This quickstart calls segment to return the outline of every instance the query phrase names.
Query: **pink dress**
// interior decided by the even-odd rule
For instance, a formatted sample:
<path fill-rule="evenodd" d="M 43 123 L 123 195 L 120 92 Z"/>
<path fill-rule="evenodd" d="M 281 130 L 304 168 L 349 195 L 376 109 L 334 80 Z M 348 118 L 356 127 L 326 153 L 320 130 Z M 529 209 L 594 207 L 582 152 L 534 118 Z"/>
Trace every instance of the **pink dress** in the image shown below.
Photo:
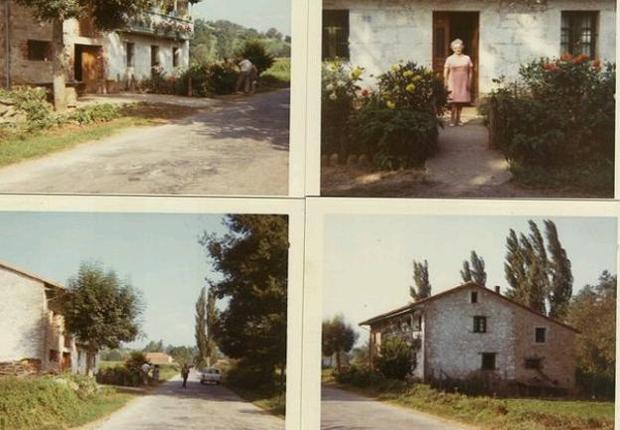
<path fill-rule="evenodd" d="M 449 101 L 451 103 L 471 103 L 471 93 L 469 89 L 469 73 L 473 66 L 472 59 L 468 56 L 463 54 L 459 55 L 453 54 L 446 59 L 445 67 L 450 71 L 448 79 Z"/>

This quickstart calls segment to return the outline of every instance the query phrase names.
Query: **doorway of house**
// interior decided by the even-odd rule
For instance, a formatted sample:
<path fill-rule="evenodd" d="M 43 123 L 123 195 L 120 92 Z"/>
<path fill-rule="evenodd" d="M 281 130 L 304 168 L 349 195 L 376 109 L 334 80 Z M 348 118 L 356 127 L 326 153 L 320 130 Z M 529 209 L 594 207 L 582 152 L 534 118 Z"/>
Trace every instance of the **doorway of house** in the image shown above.
<path fill-rule="evenodd" d="M 71 358 L 71 354 L 67 352 L 63 352 L 62 357 L 61 366 L 60 364 L 61 371 L 63 371 L 70 370 L 72 366 Z"/>
<path fill-rule="evenodd" d="M 443 76 L 443 71 L 446 59 L 452 54 L 450 46 L 451 42 L 457 38 L 463 40 L 465 46 L 464 53 L 470 56 L 474 65 L 474 72 L 472 86 L 472 99 L 475 101 L 478 95 L 479 57 L 479 12 L 453 12 L 437 11 L 433 13 L 433 70 L 436 75 Z"/>
<path fill-rule="evenodd" d="M 76 43 L 75 48 L 74 73 L 76 81 L 83 83 L 85 92 L 90 93 L 97 93 L 102 83 L 103 77 L 103 66 L 100 46 L 86 45 L 77 45 Z"/>

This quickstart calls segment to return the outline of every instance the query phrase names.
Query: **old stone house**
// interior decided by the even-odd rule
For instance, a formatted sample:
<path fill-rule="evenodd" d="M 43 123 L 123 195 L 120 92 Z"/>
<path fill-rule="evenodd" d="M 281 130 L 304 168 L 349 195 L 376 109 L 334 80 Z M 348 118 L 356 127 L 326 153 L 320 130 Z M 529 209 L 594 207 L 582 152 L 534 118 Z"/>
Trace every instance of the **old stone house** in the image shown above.
<path fill-rule="evenodd" d="M 174 360 L 171 356 L 166 353 L 158 352 L 150 352 L 146 354 L 146 358 L 148 362 L 155 365 L 160 365 L 171 364 L 175 361 Z"/>
<path fill-rule="evenodd" d="M 447 56 L 451 55 L 450 42 L 459 37 L 466 44 L 465 53 L 471 56 L 475 67 L 474 89 L 484 94 L 493 88 L 493 80 L 502 76 L 515 78 L 521 64 L 543 57 L 556 58 L 565 53 L 580 54 L 607 61 L 616 61 L 616 4 L 615 0 L 376 0 L 323 0 L 323 59 L 341 58 L 350 61 L 351 65 L 364 67 L 369 75 L 378 75 L 400 61 L 412 61 L 433 69 L 437 74 L 442 72 Z"/>
<path fill-rule="evenodd" d="M 411 345 L 412 363 L 411 375 L 428 382 L 475 379 L 489 381 L 492 385 L 516 389 L 525 392 L 537 389 L 570 393 L 575 387 L 576 355 L 575 348 L 576 330 L 567 325 L 536 312 L 509 299 L 501 294 L 498 287 L 494 290 L 482 287 L 474 283 L 468 283 L 370 319 L 360 324 L 370 327 L 370 348 L 371 364 L 381 352 L 381 344 L 395 335 L 404 339 Z"/>
<path fill-rule="evenodd" d="M 169 8 L 159 7 L 135 20 L 126 28 L 111 32 L 98 32 L 90 19 L 79 20 L 71 19 L 64 22 L 64 41 L 70 66 L 67 72 L 67 81 L 87 92 L 112 92 L 131 88 L 137 83 L 151 77 L 154 70 L 161 69 L 165 75 L 173 75 L 189 65 L 189 41 L 193 34 L 193 22 L 190 18 L 188 0 L 175 0 Z M 52 24 L 45 22 L 39 22 L 28 8 L 18 5 L 12 0 L 0 0 L 0 60 L 3 64 L 0 68 L 0 85 L 7 87 L 28 84 L 52 86 Z"/>
<path fill-rule="evenodd" d="M 0 374 L 11 374 L 70 371 L 76 373 L 86 373 L 86 351 L 76 343 L 74 338 L 64 330 L 64 320 L 59 308 L 59 297 L 64 293 L 64 287 L 59 283 L 45 279 L 39 276 L 0 262 L 0 332 Z"/>

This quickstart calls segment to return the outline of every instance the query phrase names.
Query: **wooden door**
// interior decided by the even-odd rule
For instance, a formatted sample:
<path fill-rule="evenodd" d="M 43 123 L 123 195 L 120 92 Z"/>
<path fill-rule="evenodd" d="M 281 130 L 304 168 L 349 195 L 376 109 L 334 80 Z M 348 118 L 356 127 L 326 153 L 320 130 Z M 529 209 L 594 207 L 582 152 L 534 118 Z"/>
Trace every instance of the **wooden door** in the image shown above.
<path fill-rule="evenodd" d="M 99 52 L 97 48 L 90 48 L 86 49 L 83 49 L 81 54 L 82 74 L 82 82 L 84 83 L 86 92 L 91 93 L 96 93 L 100 85 L 102 77 L 101 74 L 101 69 L 99 59 Z"/>
<path fill-rule="evenodd" d="M 62 359 L 60 367 L 61 367 L 61 371 L 63 371 L 70 370 L 72 366 L 71 358 L 71 354 L 65 351 L 62 355 Z"/>
<path fill-rule="evenodd" d="M 439 12 L 435 12 L 433 16 L 433 70 L 436 75 L 443 78 L 444 65 L 447 58 L 450 54 L 450 19 L 448 14 Z"/>

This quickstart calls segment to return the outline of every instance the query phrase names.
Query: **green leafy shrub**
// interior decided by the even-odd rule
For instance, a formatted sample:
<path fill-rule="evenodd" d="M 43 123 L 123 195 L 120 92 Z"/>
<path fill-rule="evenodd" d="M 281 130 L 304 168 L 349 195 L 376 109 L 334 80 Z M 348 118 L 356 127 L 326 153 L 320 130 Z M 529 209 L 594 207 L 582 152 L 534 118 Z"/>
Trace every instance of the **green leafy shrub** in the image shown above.
<path fill-rule="evenodd" d="M 209 95 L 207 66 L 199 64 L 192 64 L 188 69 L 183 72 L 178 82 L 177 89 L 177 93 L 183 95 L 189 95 L 189 84 L 191 79 L 192 92 L 193 96 L 200 97 L 205 97 Z"/>
<path fill-rule="evenodd" d="M 256 66 L 259 75 L 270 68 L 271 68 L 275 61 L 275 57 L 269 54 L 264 44 L 258 40 L 248 40 L 236 54 L 237 57 L 242 59 L 244 58 L 249 60 Z"/>
<path fill-rule="evenodd" d="M 350 136 L 349 120 L 355 109 L 358 93 L 362 88 L 358 85 L 362 79 L 363 69 L 357 67 L 352 69 L 347 63 L 336 61 L 323 63 L 322 84 L 321 143 L 323 154 L 336 153 L 345 154 L 352 150 Z"/>
<path fill-rule="evenodd" d="M 376 360 L 376 365 L 378 369 L 387 379 L 404 380 L 411 371 L 412 365 L 411 347 L 402 339 L 398 337 L 391 337 L 381 344 L 381 353 Z"/>
<path fill-rule="evenodd" d="M 388 71 L 378 77 L 378 97 L 389 107 L 393 109 L 407 109 L 419 112 L 427 112 L 435 116 L 442 116 L 447 106 L 448 93 L 442 80 L 434 76 L 432 71 L 413 62 L 409 62 L 405 64 L 396 64 Z"/>
<path fill-rule="evenodd" d="M 192 92 L 193 96 L 200 97 L 207 97 L 213 95 L 221 95 L 232 94 L 235 90 L 238 77 L 238 72 L 235 65 L 229 62 L 218 62 L 207 65 L 194 64 L 182 74 L 177 83 L 177 94 L 186 95 L 189 93 L 189 82 L 191 78 Z"/>
<path fill-rule="evenodd" d="M 43 88 L 19 87 L 12 90 L 0 90 L 0 98 L 4 99 L 13 104 L 17 110 L 25 114 L 27 124 L 26 125 L 27 130 L 32 131 L 50 127 L 57 124 L 59 120 L 52 110 L 52 106 L 47 100 L 47 93 Z"/>
<path fill-rule="evenodd" d="M 128 368 L 122 365 L 117 365 L 119 366 L 104 368 L 99 370 L 96 375 L 96 379 L 98 383 L 107 385 L 126 386 L 134 386 L 134 387 L 142 385 L 143 379 L 139 370 L 134 368 Z"/>
<path fill-rule="evenodd" d="M 531 179 L 537 176 L 533 171 L 546 171 L 548 177 L 557 176 L 558 172 L 582 170 L 584 174 L 594 166 L 600 167 L 607 165 L 610 173 L 599 177 L 612 178 L 615 141 L 615 64 L 609 63 L 603 65 L 598 61 L 590 61 L 586 55 L 575 57 L 564 55 L 559 60 L 540 59 L 521 66 L 518 80 L 508 82 L 503 78 L 497 79 L 498 88 L 490 94 L 490 98 L 481 111 L 489 123 L 491 111 L 495 114 L 493 125 L 496 145 L 502 150 L 513 167 L 513 171 Z M 614 187 L 612 179 L 606 187 Z M 585 176 L 583 186 L 588 187 Z M 569 182 L 580 182 L 574 179 Z"/>
<path fill-rule="evenodd" d="M 121 117 L 121 110 L 118 105 L 108 104 L 98 104 L 90 106 L 84 107 L 77 109 L 69 115 L 69 119 L 83 125 L 95 123 L 108 122 Z"/>
<path fill-rule="evenodd" d="M 438 133 L 438 128 L 441 124 L 440 120 L 430 112 L 385 107 L 381 99 L 375 98 L 363 106 L 353 117 L 351 121 L 355 136 L 354 140 L 361 150 L 372 155 L 375 164 L 381 168 L 394 170 L 400 168 L 424 166 L 425 161 L 437 151 Z"/>

